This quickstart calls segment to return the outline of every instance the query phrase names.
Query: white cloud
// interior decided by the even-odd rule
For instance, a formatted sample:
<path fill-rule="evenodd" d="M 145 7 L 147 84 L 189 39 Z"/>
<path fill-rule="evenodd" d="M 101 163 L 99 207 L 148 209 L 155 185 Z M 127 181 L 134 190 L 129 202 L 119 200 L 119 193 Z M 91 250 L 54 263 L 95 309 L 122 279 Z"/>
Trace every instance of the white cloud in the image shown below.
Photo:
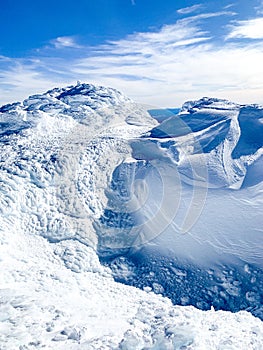
<path fill-rule="evenodd" d="M 13 60 L 13 64 L 10 68 L 0 71 L 0 82 L 1 104 L 19 101 L 27 97 L 31 94 L 40 93 L 50 88 L 56 84 L 56 79 L 50 79 L 44 74 L 39 71 L 39 65 L 35 62 L 28 63 L 26 64 L 22 62 L 20 64 L 19 60 Z"/>
<path fill-rule="evenodd" d="M 66 36 L 62 36 L 64 37 L 58 37 L 50 42 L 54 47 L 58 49 L 65 48 L 81 48 L 81 46 L 77 44 L 74 37 Z"/>
<path fill-rule="evenodd" d="M 203 7 L 203 5 L 201 4 L 195 4 L 195 5 L 188 7 L 182 8 L 178 10 L 177 9 L 177 13 L 182 14 L 187 14 L 192 13 L 199 9 Z"/>
<path fill-rule="evenodd" d="M 235 24 L 231 26 L 231 31 L 227 37 L 227 39 L 236 38 L 240 38 L 259 39 L 263 39 L 263 17 L 259 18 L 255 18 L 250 20 L 239 21 Z"/>
<path fill-rule="evenodd" d="M 200 38 L 204 41 L 209 39 L 209 37 L 205 37 L 206 33 L 193 24 L 190 24 L 190 19 L 189 21 L 183 20 L 179 20 L 176 24 L 163 26 L 159 31 L 154 32 L 138 33 L 131 35 L 126 38 L 122 40 L 109 42 L 109 45 L 102 47 L 106 52 L 109 51 L 115 54 L 129 54 L 133 55 L 137 54 L 142 55 L 150 55 L 156 52 L 156 51 L 163 50 L 167 51 L 175 45 L 179 44 L 182 41 L 189 41 L 189 45 L 193 39 L 193 43 Z"/>
<path fill-rule="evenodd" d="M 80 47 L 77 52 L 79 58 L 51 58 L 61 51 L 53 47 L 53 52 L 49 51 L 50 57 L 44 55 L 28 62 L 21 60 L 10 68 L 6 66 L 2 71 L 2 85 L 11 84 L 8 88 L 0 86 L 0 96 L 3 102 L 8 102 L 26 97 L 29 94 L 45 90 L 55 86 L 74 83 L 78 80 L 114 87 L 122 91 L 139 102 L 160 107 L 168 106 L 173 107 L 179 106 L 186 100 L 199 98 L 203 96 L 212 96 L 229 99 L 241 103 L 263 103 L 263 58 L 262 43 L 252 41 L 238 42 L 226 41 L 221 48 L 214 43 L 211 34 L 202 29 L 202 20 L 229 13 L 224 12 L 220 13 L 202 14 L 177 21 L 174 25 L 165 25 L 157 31 L 132 34 L 121 40 L 109 42 L 94 48 L 88 47 Z"/>
<path fill-rule="evenodd" d="M 180 106 L 185 100 L 205 96 L 217 96 L 235 100 L 239 102 L 262 102 L 263 90 L 263 85 L 262 81 L 263 71 L 262 63 L 263 59 L 263 53 L 260 47 L 245 49 L 237 47 L 226 47 L 219 50 L 211 45 L 203 44 L 198 46 L 178 47 L 174 46 L 173 49 L 161 48 L 150 57 L 134 56 L 119 57 L 111 56 L 97 57 L 85 59 L 78 62 L 73 69 L 75 73 L 88 79 L 92 78 L 97 83 L 103 82 L 116 87 L 122 90 L 141 102 L 163 106 Z"/>
<path fill-rule="evenodd" d="M 259 0 L 259 2 L 258 6 L 255 7 L 256 10 L 258 15 L 262 15 L 263 13 L 263 0 Z"/>
<path fill-rule="evenodd" d="M 233 7 L 237 4 L 233 3 L 231 3 L 229 4 L 225 6 L 224 5 L 224 9 L 228 9 Z"/>

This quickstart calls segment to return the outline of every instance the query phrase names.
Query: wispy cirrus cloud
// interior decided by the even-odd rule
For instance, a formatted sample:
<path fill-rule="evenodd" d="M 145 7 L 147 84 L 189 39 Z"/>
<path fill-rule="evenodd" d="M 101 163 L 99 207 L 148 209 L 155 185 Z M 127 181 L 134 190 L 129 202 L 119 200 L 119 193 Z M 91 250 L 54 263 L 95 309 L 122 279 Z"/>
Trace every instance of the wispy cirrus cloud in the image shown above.
<path fill-rule="evenodd" d="M 255 7 L 255 11 L 256 10 L 258 15 L 263 15 L 263 0 L 259 0 L 258 3 L 259 4 Z"/>
<path fill-rule="evenodd" d="M 6 98 L 21 99 L 31 93 L 40 92 L 55 86 L 74 83 L 78 80 L 115 87 L 140 102 L 162 107 L 166 106 L 180 106 L 185 100 L 199 98 L 203 96 L 213 96 L 231 99 L 237 102 L 246 103 L 263 102 L 263 83 L 261 78 L 263 74 L 263 62 L 262 41 L 249 41 L 239 40 L 232 34 L 237 27 L 245 24 L 237 22 L 230 27 L 223 27 L 229 30 L 227 41 L 222 40 L 222 45 L 218 45 L 212 34 L 205 25 L 207 20 L 219 17 L 231 19 L 235 13 L 226 12 L 204 13 L 184 18 L 172 24 L 163 26 L 159 30 L 135 33 L 116 41 L 109 41 L 96 47 L 80 46 L 76 49 L 76 56 L 68 57 L 68 49 L 70 44 L 48 47 L 48 55 L 40 51 L 40 55 L 27 60 L 17 59 L 2 64 L 3 68 L 0 72 L 0 95 L 3 102 L 8 102 Z"/>
<path fill-rule="evenodd" d="M 54 46 L 54 47 L 58 49 L 65 48 L 77 48 L 78 50 L 82 46 L 77 43 L 75 38 L 70 36 L 63 36 L 61 37 L 57 37 L 57 38 L 50 41 L 50 44 Z"/>
<path fill-rule="evenodd" d="M 225 6 L 224 7 L 225 11 L 226 10 L 235 6 L 236 4 L 235 3 L 231 3 Z"/>
<path fill-rule="evenodd" d="M 177 10 L 177 13 L 182 14 L 189 14 L 194 12 L 202 8 L 204 6 L 201 4 L 195 4 L 195 5 L 183 8 Z"/>
<path fill-rule="evenodd" d="M 56 81 L 56 77 L 49 77 L 46 73 L 46 68 L 42 67 L 46 65 L 40 60 L 29 60 L 27 61 L 19 59 L 10 59 L 4 66 L 4 68 L 0 69 L 0 82 L 1 104 L 6 103 L 15 102 L 20 100 L 24 98 L 33 93 L 42 92 L 48 89 L 53 86 Z M 1 61 L 0 64 L 1 67 Z"/>
<path fill-rule="evenodd" d="M 230 26 L 231 30 L 226 39 L 237 38 L 260 39 L 263 39 L 263 17 L 259 18 L 256 18 L 248 20 L 241 21 L 237 21 L 237 22 Z"/>

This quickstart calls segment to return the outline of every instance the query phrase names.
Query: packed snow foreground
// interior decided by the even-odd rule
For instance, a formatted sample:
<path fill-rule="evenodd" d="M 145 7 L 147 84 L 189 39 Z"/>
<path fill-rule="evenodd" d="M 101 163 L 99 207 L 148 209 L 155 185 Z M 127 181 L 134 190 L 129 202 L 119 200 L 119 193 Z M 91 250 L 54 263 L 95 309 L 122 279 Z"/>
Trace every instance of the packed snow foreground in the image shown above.
<path fill-rule="evenodd" d="M 172 115 L 160 125 L 144 108 L 113 89 L 79 84 L 71 87 L 52 90 L 0 108 L 1 177 L 0 196 L 0 350 L 57 349 L 201 349 L 262 349 L 263 340 L 262 315 L 262 150 L 263 106 L 242 106 L 221 100 L 205 98 L 199 101 L 185 103 L 178 115 Z"/>

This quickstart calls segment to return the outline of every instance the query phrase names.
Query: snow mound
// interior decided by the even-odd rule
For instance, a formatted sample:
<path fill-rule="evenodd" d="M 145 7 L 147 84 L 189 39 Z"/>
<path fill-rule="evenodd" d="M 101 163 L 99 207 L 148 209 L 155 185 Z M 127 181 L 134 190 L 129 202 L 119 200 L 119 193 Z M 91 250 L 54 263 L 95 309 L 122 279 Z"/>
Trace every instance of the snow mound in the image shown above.
<path fill-rule="evenodd" d="M 198 158 L 197 154 L 202 154 L 207 165 L 208 176 L 205 180 L 209 187 L 218 188 L 228 188 L 239 189 L 242 185 L 249 167 L 258 159 L 262 156 L 263 136 L 263 126 L 262 121 L 263 115 L 263 111 L 262 107 L 256 105 L 246 106 L 241 106 L 224 100 L 204 98 L 198 101 L 188 102 L 184 104 L 179 114 L 173 116 L 166 120 L 151 131 L 151 137 L 152 141 L 157 139 L 160 143 L 160 146 L 170 150 L 171 155 L 178 165 L 179 172 L 185 175 L 189 181 L 197 180 L 191 172 L 191 162 L 194 158 Z M 166 146 L 169 140 L 169 147 Z"/>
<path fill-rule="evenodd" d="M 31 96 L 22 103 L 11 104 L 0 108 L 1 136 L 1 153 L 2 161 L 1 165 L 3 190 L 1 191 L 3 220 L 14 226 L 14 219 L 17 225 L 31 234 L 38 234 L 54 242 L 74 238 L 92 247 L 96 247 L 97 238 L 92 225 L 93 218 L 101 215 L 106 200 L 104 191 L 112 171 L 131 151 L 126 139 L 146 131 L 156 122 L 139 106 L 114 89 L 107 88 L 84 84 L 73 87 L 51 90 L 41 95 Z M 12 212 L 12 218 L 6 214 Z"/>
<path fill-rule="evenodd" d="M 115 278 L 119 281 L 143 288 L 147 280 L 152 289 L 157 284 L 159 289 L 177 304 L 191 304 L 203 309 L 209 309 L 212 305 L 217 309 L 236 311 L 243 309 L 249 310 L 259 317 L 263 317 L 261 300 L 263 284 L 262 271 L 262 206 L 263 202 L 262 143 L 263 138 L 262 119 L 263 108 L 257 105 L 242 106 L 223 100 L 205 98 L 199 101 L 189 102 L 184 105 L 179 113 L 168 118 L 141 137 L 131 140 L 133 160 L 120 163 L 113 173 L 111 185 L 107 192 L 108 202 L 98 225 L 99 251 L 108 266 L 114 269 Z M 118 255 L 124 255 L 134 267 L 128 277 L 122 276 L 122 268 L 116 272 L 115 259 Z M 177 269 L 183 270 L 184 278 L 177 278 Z M 187 299 L 184 291 L 187 285 Z"/>

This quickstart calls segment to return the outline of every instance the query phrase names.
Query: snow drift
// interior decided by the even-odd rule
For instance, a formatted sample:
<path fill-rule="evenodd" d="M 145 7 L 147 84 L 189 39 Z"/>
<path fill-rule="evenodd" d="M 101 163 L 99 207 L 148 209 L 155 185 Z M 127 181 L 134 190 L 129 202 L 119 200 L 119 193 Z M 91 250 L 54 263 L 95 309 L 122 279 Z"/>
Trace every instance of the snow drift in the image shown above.
<path fill-rule="evenodd" d="M 143 288 L 145 284 L 154 290 L 160 290 L 177 304 L 190 304 L 205 309 L 214 308 L 235 311 L 245 308 L 262 318 L 262 201 L 263 178 L 262 167 L 262 143 L 263 137 L 262 106 L 242 106 L 223 100 L 203 98 L 202 100 L 185 103 L 178 115 L 172 115 L 141 138 L 131 141 L 132 153 L 137 162 L 121 164 L 113 174 L 110 199 L 99 232 L 103 233 L 100 239 L 100 247 L 105 257 L 114 255 L 114 250 L 120 253 L 122 247 L 132 247 L 125 255 L 125 263 L 119 264 L 118 258 L 104 260 L 116 271 L 116 264 L 120 270 L 114 272 L 117 280 Z M 133 196 L 137 199 L 137 208 L 133 210 L 134 201 Z M 131 272 L 123 277 L 123 269 Z M 125 208 L 118 215 L 120 208 Z M 122 220 L 125 216 L 125 225 Z"/>
<path fill-rule="evenodd" d="M 261 301 L 262 281 L 262 159 L 263 107 L 255 105 L 242 106 L 226 101 L 206 98 L 184 104 L 178 115 L 172 115 L 159 123 L 142 107 L 113 89 L 84 84 L 51 90 L 43 94 L 32 96 L 22 102 L 0 107 L 1 136 L 0 241 L 1 285 L 0 296 L 0 349 L 34 349 L 43 346 L 60 349 L 134 349 L 227 348 L 239 348 L 242 343 L 246 349 L 259 349 L 262 337 L 262 321 L 245 312 L 233 313 L 215 312 L 214 308 L 236 311 L 246 309 L 262 317 Z M 191 307 L 173 306 L 169 300 L 153 293 L 167 295 L 175 303 L 213 310 L 204 312 Z M 143 291 L 114 282 L 113 278 L 122 282 L 140 287 Z M 239 336 L 232 337 L 239 323 Z M 227 331 L 220 326 L 227 322 Z M 106 266 L 100 265 L 98 255 Z"/>

